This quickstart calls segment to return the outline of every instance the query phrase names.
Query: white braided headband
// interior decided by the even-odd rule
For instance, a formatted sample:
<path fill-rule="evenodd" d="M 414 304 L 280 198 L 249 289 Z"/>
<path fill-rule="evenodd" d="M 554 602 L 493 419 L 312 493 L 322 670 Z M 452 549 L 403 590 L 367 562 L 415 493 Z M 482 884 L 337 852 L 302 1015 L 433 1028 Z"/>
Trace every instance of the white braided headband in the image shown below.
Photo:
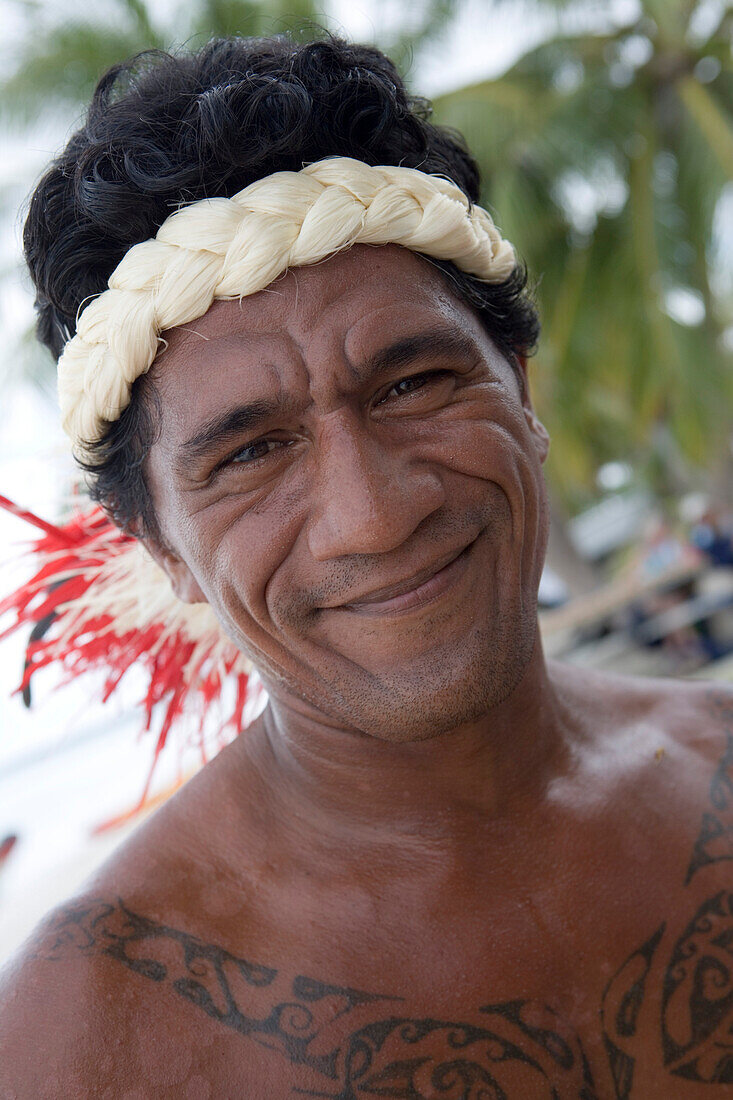
<path fill-rule="evenodd" d="M 450 260 L 460 269 L 488 282 L 501 282 L 510 275 L 516 263 L 513 247 L 502 239 L 488 212 L 471 204 L 458 186 L 446 179 L 409 168 L 386 166 L 372 167 L 351 158 L 333 157 L 312 164 L 298 172 L 279 172 L 256 181 L 231 198 L 202 199 L 175 212 L 163 224 L 154 238 L 131 247 L 111 276 L 108 289 L 87 306 L 78 319 L 77 333 L 66 346 L 58 364 L 58 386 L 63 425 L 79 458 L 89 457 L 84 445 L 99 440 L 129 404 L 132 382 L 150 368 L 161 344 L 160 333 L 200 318 L 216 299 L 236 299 L 259 292 L 289 268 L 313 264 L 356 243 L 397 244 L 438 259 Z"/>

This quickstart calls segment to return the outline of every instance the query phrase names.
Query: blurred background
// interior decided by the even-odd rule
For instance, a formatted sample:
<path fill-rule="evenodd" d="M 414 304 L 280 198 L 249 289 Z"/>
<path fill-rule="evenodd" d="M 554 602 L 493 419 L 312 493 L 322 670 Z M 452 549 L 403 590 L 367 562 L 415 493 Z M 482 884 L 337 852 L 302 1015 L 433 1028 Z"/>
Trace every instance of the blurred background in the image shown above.
<path fill-rule="evenodd" d="M 432 98 L 435 120 L 461 130 L 482 167 L 484 204 L 530 267 L 544 330 L 530 373 L 535 403 L 553 439 L 547 471 L 552 510 L 552 536 L 540 596 L 546 653 L 584 665 L 636 674 L 733 680 L 733 4 L 717 0 L 367 0 L 315 3 L 305 0 L 103 0 L 75 12 L 61 0 L 0 0 L 3 37 L 0 46 L 0 314 L 1 332 L 0 491 L 53 522 L 65 514 L 75 477 L 57 421 L 53 362 L 34 342 L 32 296 L 22 265 L 20 243 L 24 205 L 37 177 L 77 124 L 97 79 L 108 66 L 145 48 L 195 47 L 214 35 L 289 32 L 308 39 L 324 28 L 379 45 L 397 61 L 412 90 Z M 135 809 L 151 763 L 153 736 L 140 737 L 142 688 L 132 673 L 114 698 L 102 708 L 99 683 L 75 684 L 56 693 L 53 671 L 38 676 L 31 710 L 15 690 L 22 674 L 24 638 L 12 636 L 0 644 L 0 964 L 49 907 L 70 893 L 142 817 Z M 0 595 L 30 575 L 21 551 L 33 532 L 18 520 L 0 512 Z M 150 812 L 200 765 L 199 754 L 172 746 L 165 750 L 143 813 Z"/>

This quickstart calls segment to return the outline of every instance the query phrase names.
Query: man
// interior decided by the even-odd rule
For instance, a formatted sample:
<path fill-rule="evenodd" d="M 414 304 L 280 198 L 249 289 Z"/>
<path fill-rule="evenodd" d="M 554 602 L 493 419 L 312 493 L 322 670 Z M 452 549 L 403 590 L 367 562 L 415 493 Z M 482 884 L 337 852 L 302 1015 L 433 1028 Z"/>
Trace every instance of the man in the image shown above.
<path fill-rule="evenodd" d="M 212 608 L 225 633 L 260 671 L 270 699 L 263 715 L 136 833 L 75 898 L 49 915 L 5 973 L 0 1029 L 0 1096 L 11 1097 L 359 1098 L 698 1098 L 733 1094 L 733 693 L 705 686 L 610 677 L 544 661 L 535 604 L 549 522 L 541 470 L 549 441 L 531 406 L 524 367 L 537 330 L 521 274 L 486 216 L 466 207 L 450 232 L 422 247 L 400 242 L 411 187 L 423 211 L 455 211 L 457 189 L 476 200 L 476 169 L 457 138 L 433 128 L 381 54 L 333 40 L 300 47 L 286 40 L 232 41 L 103 80 L 88 121 L 36 191 L 25 235 L 39 295 L 41 336 L 63 357 L 62 407 L 98 500 L 143 541 L 185 605 Z M 316 180 L 349 211 L 353 193 L 374 190 L 358 232 L 389 197 L 391 234 L 330 238 L 279 274 L 251 284 L 284 233 L 293 256 L 289 214 Z M 186 322 L 166 325 L 163 351 L 143 314 L 152 300 L 171 310 L 196 295 L 215 254 L 225 266 L 210 305 L 181 305 Z M 265 220 L 237 252 L 238 284 L 230 281 L 229 197 L 263 179 L 249 207 Z M 184 248 L 197 239 L 184 279 L 165 249 Z M 477 250 L 489 257 L 478 278 L 469 273 Z M 96 303 L 74 321 L 82 300 L 104 290 Z M 390 164 L 432 176 L 391 174 Z M 310 205 L 297 224 L 313 229 Z"/>

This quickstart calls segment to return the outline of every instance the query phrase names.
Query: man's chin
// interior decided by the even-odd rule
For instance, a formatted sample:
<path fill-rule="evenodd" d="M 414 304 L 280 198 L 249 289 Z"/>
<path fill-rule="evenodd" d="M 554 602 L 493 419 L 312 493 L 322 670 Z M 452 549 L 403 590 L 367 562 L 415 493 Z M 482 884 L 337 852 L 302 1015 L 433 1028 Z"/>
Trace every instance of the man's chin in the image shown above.
<path fill-rule="evenodd" d="M 402 743 L 430 740 L 445 735 L 458 728 L 478 721 L 509 697 L 523 678 L 532 656 L 536 629 L 536 622 L 509 635 L 504 630 L 501 646 L 494 630 L 475 631 L 469 646 L 437 649 L 431 653 L 387 665 L 377 670 L 368 670 L 348 662 L 348 671 L 335 686 L 336 692 L 312 701 L 320 711 L 352 728 L 380 740 Z"/>

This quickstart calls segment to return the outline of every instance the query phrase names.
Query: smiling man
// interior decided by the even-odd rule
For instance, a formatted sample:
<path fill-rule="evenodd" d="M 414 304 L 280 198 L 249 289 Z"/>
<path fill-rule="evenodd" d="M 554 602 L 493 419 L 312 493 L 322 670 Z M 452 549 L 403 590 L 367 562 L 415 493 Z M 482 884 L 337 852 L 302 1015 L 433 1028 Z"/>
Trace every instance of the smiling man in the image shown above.
<path fill-rule="evenodd" d="M 476 167 L 457 137 L 433 127 L 382 54 L 333 39 L 301 47 L 285 39 L 214 42 L 197 55 L 155 56 L 103 80 L 85 124 L 37 188 L 26 228 L 27 255 L 38 290 L 41 338 L 59 355 L 63 417 L 97 500 L 147 547 L 181 604 L 212 609 L 224 633 L 258 668 L 270 698 L 264 713 L 135 834 L 73 899 L 50 914 L 5 972 L 0 1030 L 0 1096 L 284 1100 L 288 1097 L 498 1100 L 693 1100 L 733 1094 L 733 693 L 697 685 L 606 677 L 544 660 L 535 605 L 549 524 L 542 470 L 549 439 L 532 410 L 524 368 L 538 329 L 512 250 L 479 207 Z"/>

